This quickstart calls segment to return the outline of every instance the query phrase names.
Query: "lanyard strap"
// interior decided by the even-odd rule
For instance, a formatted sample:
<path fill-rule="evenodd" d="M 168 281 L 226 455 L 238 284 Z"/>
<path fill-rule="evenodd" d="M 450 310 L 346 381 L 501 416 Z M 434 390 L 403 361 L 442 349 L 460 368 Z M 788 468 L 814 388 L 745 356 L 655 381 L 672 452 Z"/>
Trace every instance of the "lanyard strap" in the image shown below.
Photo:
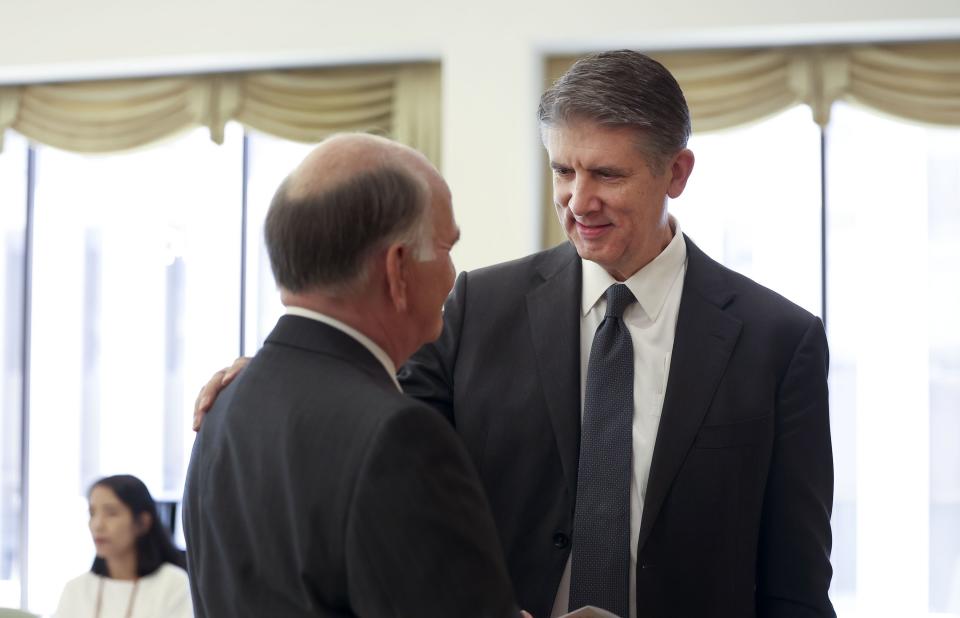
<path fill-rule="evenodd" d="M 101 576 L 99 580 L 97 597 L 94 618 L 100 618 L 104 585 L 105 577 Z M 139 579 L 135 579 L 134 582 L 133 587 L 124 616 L 127 618 L 131 618 L 134 602 L 138 589 Z"/>

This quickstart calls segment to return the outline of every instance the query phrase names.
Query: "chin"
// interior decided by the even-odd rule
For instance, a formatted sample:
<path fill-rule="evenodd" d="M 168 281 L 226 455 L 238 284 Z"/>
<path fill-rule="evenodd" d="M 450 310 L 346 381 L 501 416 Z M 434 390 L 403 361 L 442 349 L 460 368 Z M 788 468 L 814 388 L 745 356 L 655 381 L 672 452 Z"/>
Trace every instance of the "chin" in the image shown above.
<path fill-rule="evenodd" d="M 603 264 L 603 252 L 602 247 L 591 247 L 590 244 L 579 239 L 573 242 L 578 254 L 581 258 Z"/>

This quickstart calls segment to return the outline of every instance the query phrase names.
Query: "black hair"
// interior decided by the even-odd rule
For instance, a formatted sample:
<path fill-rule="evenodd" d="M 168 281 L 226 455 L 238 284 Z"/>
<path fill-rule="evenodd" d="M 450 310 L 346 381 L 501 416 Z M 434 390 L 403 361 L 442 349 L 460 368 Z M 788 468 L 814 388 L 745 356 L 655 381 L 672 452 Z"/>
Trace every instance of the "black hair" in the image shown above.
<path fill-rule="evenodd" d="M 169 534 L 162 524 L 158 516 L 156 504 L 144 483 L 133 475 L 115 475 L 102 478 L 91 485 L 88 495 L 97 487 L 105 487 L 113 491 L 117 498 L 131 510 L 134 520 L 138 520 L 144 512 L 149 514 L 151 522 L 148 530 L 139 536 L 136 541 L 137 576 L 142 577 L 152 574 L 166 562 L 182 568 L 186 568 L 185 555 L 174 546 Z M 92 572 L 99 575 L 110 576 L 105 559 L 96 556 L 91 567 Z"/>

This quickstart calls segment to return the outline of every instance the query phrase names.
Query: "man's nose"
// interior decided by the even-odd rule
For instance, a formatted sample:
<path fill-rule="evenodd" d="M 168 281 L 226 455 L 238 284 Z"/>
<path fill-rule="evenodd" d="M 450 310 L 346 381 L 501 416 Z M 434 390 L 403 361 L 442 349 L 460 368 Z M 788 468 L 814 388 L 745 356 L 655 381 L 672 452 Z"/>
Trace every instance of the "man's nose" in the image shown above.
<path fill-rule="evenodd" d="M 582 216 L 590 212 L 597 210 L 599 206 L 599 201 L 592 185 L 587 179 L 578 178 L 571 186 L 571 193 L 567 203 L 567 206 L 571 213 L 577 216 Z"/>

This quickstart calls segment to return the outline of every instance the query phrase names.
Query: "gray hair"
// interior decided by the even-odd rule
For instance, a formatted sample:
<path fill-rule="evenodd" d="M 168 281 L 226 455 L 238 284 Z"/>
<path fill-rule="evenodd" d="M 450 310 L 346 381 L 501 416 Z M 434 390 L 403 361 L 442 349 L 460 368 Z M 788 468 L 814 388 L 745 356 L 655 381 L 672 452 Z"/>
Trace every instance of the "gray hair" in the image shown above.
<path fill-rule="evenodd" d="M 411 248 L 415 259 L 426 260 L 432 258 L 432 223 L 429 205 L 430 191 L 425 181 L 402 168 L 387 165 L 359 173 L 314 195 L 291 199 L 288 189 L 289 179 L 284 181 L 275 194 L 267 214 L 264 229 L 265 242 L 277 286 L 295 293 L 319 289 L 329 294 L 338 295 L 354 291 L 365 283 L 369 275 L 370 258 L 379 250 L 398 242 Z"/>
<path fill-rule="evenodd" d="M 638 141 L 655 172 L 660 174 L 667 159 L 686 147 L 691 131 L 689 110 L 680 86 L 672 75 L 662 64 L 643 54 L 629 50 L 620 50 L 592 54 L 581 58 L 542 95 L 538 111 L 541 130 L 571 122 L 590 121 L 602 126 L 635 128 L 644 139 Z"/>

